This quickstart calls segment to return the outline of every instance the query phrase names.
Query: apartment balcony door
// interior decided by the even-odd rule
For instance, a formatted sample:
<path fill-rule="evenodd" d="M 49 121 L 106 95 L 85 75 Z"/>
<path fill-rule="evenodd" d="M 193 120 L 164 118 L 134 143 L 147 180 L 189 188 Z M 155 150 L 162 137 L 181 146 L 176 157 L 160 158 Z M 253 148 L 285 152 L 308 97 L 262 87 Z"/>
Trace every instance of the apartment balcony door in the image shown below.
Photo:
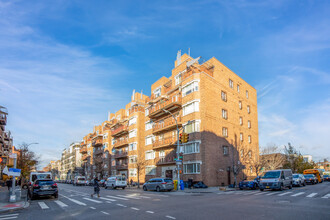
<path fill-rule="evenodd" d="M 165 172 L 165 176 L 166 178 L 170 178 L 173 179 L 173 170 L 166 170 Z"/>

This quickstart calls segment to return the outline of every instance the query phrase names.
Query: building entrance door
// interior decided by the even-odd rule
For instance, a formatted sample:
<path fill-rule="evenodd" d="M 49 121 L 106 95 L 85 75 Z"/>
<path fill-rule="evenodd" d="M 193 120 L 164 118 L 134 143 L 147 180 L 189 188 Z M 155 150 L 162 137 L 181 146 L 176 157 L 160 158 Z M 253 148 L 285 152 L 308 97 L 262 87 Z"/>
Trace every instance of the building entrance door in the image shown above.
<path fill-rule="evenodd" d="M 166 170 L 165 173 L 165 177 L 168 178 L 169 178 L 173 179 L 173 171 L 171 170 Z"/>
<path fill-rule="evenodd" d="M 227 173 L 228 185 L 231 185 L 231 179 L 230 170 L 231 169 L 227 170 Z"/>

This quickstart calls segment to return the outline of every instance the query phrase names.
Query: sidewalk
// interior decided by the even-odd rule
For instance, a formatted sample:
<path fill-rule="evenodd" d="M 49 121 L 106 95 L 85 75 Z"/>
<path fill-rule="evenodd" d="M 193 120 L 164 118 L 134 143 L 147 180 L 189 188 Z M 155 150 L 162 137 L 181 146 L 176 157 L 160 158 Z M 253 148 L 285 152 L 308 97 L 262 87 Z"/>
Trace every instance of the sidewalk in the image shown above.
<path fill-rule="evenodd" d="M 27 200 L 27 194 L 26 190 L 22 190 L 22 197 L 20 197 L 19 193 L 17 190 L 16 195 L 18 201 L 14 203 L 10 203 L 9 200 L 9 192 L 7 188 L 8 187 L 4 187 L 0 186 L 0 213 L 16 210 L 26 208 L 29 206 L 29 202 Z"/>

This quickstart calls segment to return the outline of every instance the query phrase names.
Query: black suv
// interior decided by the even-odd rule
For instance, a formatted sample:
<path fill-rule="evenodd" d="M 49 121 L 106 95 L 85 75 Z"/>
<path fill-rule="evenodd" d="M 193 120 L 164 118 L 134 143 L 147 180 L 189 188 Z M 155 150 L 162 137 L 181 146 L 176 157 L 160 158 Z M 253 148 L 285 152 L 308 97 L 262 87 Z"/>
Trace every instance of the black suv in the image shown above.
<path fill-rule="evenodd" d="M 35 180 L 31 187 L 30 188 L 30 193 L 31 199 L 33 199 L 39 196 L 53 196 L 56 198 L 58 198 L 58 189 L 57 184 L 52 180 L 45 179 L 41 180 Z"/>

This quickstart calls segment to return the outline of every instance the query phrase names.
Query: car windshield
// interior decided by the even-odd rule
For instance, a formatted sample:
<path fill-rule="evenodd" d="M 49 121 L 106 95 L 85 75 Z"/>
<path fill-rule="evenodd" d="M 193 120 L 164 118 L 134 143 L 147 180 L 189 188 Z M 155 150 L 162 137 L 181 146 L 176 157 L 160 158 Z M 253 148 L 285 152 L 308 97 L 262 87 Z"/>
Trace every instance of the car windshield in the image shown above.
<path fill-rule="evenodd" d="M 55 183 L 52 181 L 36 181 L 36 184 L 41 186 L 46 185 L 51 185 Z"/>
<path fill-rule="evenodd" d="M 294 174 L 293 177 L 294 178 L 299 178 L 299 175 L 298 174 Z"/>
<path fill-rule="evenodd" d="M 165 182 L 172 182 L 172 179 L 164 179 Z"/>
<path fill-rule="evenodd" d="M 267 179 L 278 178 L 280 177 L 280 173 L 282 172 L 279 171 L 272 171 L 264 173 L 262 177 L 260 178 Z"/>
<path fill-rule="evenodd" d="M 303 176 L 306 178 L 314 178 L 314 175 L 312 174 L 308 174 Z"/>

